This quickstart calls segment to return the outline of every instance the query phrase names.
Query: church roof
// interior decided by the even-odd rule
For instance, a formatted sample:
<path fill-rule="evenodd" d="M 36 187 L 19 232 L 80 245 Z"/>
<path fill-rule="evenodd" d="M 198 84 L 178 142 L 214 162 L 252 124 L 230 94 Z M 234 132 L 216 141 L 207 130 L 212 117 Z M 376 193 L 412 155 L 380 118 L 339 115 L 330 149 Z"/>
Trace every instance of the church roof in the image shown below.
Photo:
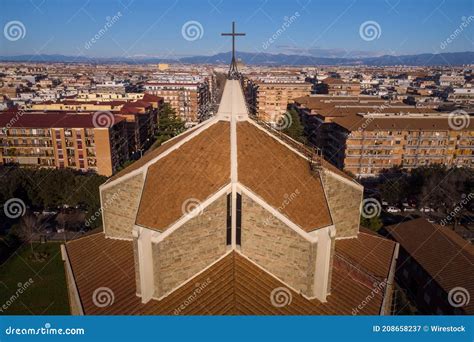
<path fill-rule="evenodd" d="M 108 179 L 107 183 L 117 179 L 118 179 L 146 165 L 147 163 L 156 158 L 192 133 L 193 133 L 193 130 L 189 130 L 179 135 L 156 148 L 148 153 L 144 153 L 146 154 L 138 160 L 132 163 L 132 164 L 121 170 Z"/>
<path fill-rule="evenodd" d="M 236 251 L 230 252 L 203 272 L 190 279 L 183 285 L 161 300 L 152 300 L 144 305 L 136 294 L 135 271 L 132 241 L 106 239 L 103 233 L 99 233 L 68 242 L 66 248 L 84 313 L 88 315 L 171 315 L 175 314 L 198 315 L 329 315 L 343 315 L 352 314 L 354 309 L 358 309 L 357 314 L 368 315 L 376 315 L 380 313 L 383 300 L 383 289 L 375 292 L 372 284 L 361 281 L 358 273 L 362 271 L 371 274 L 379 274 L 383 277 L 387 278 L 396 243 L 371 234 L 362 233 L 356 238 L 336 241 L 336 256 L 351 261 L 351 268 L 334 265 L 332 276 L 332 290 L 325 304 L 316 299 L 310 300 L 290 289 L 283 283 Z M 94 291 L 99 288 L 109 288 L 113 294 L 112 305 L 101 307 L 94 304 Z M 291 295 L 291 302 L 281 308 L 272 304 L 272 290 L 285 288 Z M 379 267 L 364 261 L 372 252 L 376 253 L 380 263 Z M 386 253 L 378 254 L 381 242 L 386 249 Z M 360 253 L 354 255 L 351 250 L 360 249 Z M 366 300 L 369 295 L 372 300 Z"/>
<path fill-rule="evenodd" d="M 183 203 L 190 199 L 202 202 L 228 183 L 230 179 L 230 145 L 229 122 L 219 121 L 191 139 L 172 152 L 151 165 L 148 169 L 136 220 L 139 225 L 160 230 L 164 230 L 170 225 L 186 214 L 183 210 Z"/>
<path fill-rule="evenodd" d="M 110 179 L 108 183 L 118 180 L 123 176 L 141 170 L 146 178 L 143 188 L 135 223 L 140 226 L 161 231 L 166 230 L 187 214 L 183 207 L 184 203 L 189 200 L 201 204 L 233 180 L 247 188 L 303 230 L 307 232 L 331 225 L 332 221 L 321 178 L 317 172 L 312 172 L 308 160 L 271 133 L 257 125 L 249 118 L 240 82 L 236 80 L 228 80 L 225 87 L 216 117 L 201 124 L 197 127 L 178 136 L 145 156 Z"/>
<path fill-rule="evenodd" d="M 309 231 L 333 224 L 331 218 L 321 179 L 311 174 L 309 163 L 306 159 L 293 152 L 267 133 L 249 122 L 239 122 L 237 126 L 238 156 L 239 181 L 245 186 L 251 189 L 269 204 L 281 212 L 304 230 Z"/>

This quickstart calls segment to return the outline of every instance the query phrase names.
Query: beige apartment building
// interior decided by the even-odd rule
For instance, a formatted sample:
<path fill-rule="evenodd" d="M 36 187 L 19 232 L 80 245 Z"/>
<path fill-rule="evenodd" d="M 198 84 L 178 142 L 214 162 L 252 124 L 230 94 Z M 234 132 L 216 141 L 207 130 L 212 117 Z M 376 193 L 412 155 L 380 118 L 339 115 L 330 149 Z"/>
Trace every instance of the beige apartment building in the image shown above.
<path fill-rule="evenodd" d="M 361 177 L 377 175 L 381 170 L 397 166 L 409 169 L 432 164 L 443 164 L 449 166 L 459 166 L 474 167 L 474 135 L 470 121 L 467 116 L 463 116 L 460 126 L 449 114 L 437 112 L 429 108 L 418 108 L 395 101 L 388 101 L 372 96 L 312 96 L 296 99 L 293 106 L 299 113 L 310 143 L 322 150 L 323 155 L 337 167 Z"/>
<path fill-rule="evenodd" d="M 279 81 L 257 80 L 253 81 L 248 79 L 246 87 L 246 96 L 249 106 L 250 114 L 258 116 L 261 119 L 268 122 L 277 122 L 278 120 L 287 110 L 288 105 L 292 103 L 294 99 L 304 96 L 310 95 L 312 90 L 312 84 L 305 82 L 287 81 L 289 82 Z"/>
<path fill-rule="evenodd" d="M 396 166 L 409 170 L 417 167 L 435 164 L 463 167 L 474 167 L 474 125 L 470 124 L 462 129 L 453 129 L 450 119 L 447 115 L 418 116 L 414 115 L 383 117 L 375 115 L 358 115 L 349 117 L 335 119 L 332 133 L 328 142 L 328 147 L 333 153 L 335 164 L 358 176 L 375 176 L 382 170 Z"/>
<path fill-rule="evenodd" d="M 94 127 L 94 114 L 80 114 L 82 115 L 59 113 L 37 114 L 11 113 L 0 113 L 0 164 L 7 164 L 14 163 L 23 166 L 69 168 L 85 171 L 92 171 L 105 176 L 111 176 L 128 158 L 128 146 L 125 123 L 124 119 L 116 117 L 111 127 Z"/>
<path fill-rule="evenodd" d="M 211 100 L 211 96 L 208 84 L 205 82 L 192 82 L 185 83 L 178 82 L 174 83 L 170 82 L 147 82 L 144 87 L 147 94 L 158 96 L 163 98 L 165 103 L 169 103 L 176 112 L 177 115 L 190 126 L 198 123 L 201 116 L 207 110 Z"/>
<path fill-rule="evenodd" d="M 331 95 L 356 96 L 359 95 L 361 91 L 361 87 L 360 82 L 353 82 L 345 81 L 342 79 L 330 77 L 322 80 L 322 84 L 327 88 L 327 93 Z"/>
<path fill-rule="evenodd" d="M 31 111 L 60 111 L 83 112 L 108 111 L 119 111 L 127 101 L 106 101 L 102 102 L 94 101 L 78 101 L 74 100 L 55 101 L 46 101 L 39 103 L 35 103 L 31 105 Z"/>

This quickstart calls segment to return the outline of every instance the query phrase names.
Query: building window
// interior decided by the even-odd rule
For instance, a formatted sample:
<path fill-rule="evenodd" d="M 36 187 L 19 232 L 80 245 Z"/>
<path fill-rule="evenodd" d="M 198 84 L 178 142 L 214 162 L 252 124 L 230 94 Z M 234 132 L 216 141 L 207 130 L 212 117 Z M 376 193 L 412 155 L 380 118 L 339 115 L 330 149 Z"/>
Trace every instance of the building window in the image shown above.
<path fill-rule="evenodd" d="M 236 213 L 237 217 L 236 218 L 236 244 L 240 246 L 241 244 L 241 233 L 242 213 L 242 197 L 240 193 L 237 193 Z"/>
<path fill-rule="evenodd" d="M 232 244 L 232 227 L 231 229 L 232 223 L 232 193 L 227 194 L 227 210 L 226 229 L 226 243 L 228 246 Z"/>
<path fill-rule="evenodd" d="M 232 244 L 232 193 L 227 194 L 227 206 L 226 229 L 226 243 L 228 246 Z M 241 225 L 242 219 L 241 215 L 242 211 L 242 197 L 240 193 L 237 193 L 236 204 L 236 244 L 241 246 Z"/>

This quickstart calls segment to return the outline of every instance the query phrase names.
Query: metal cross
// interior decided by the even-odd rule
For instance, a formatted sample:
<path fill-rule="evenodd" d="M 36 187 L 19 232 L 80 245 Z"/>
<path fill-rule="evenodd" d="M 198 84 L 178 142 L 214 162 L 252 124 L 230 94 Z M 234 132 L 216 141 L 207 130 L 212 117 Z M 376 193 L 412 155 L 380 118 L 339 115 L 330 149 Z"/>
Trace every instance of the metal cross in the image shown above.
<path fill-rule="evenodd" d="M 232 36 L 232 59 L 229 71 L 229 78 L 234 78 L 238 76 L 238 72 L 237 67 L 235 56 L 235 37 L 238 36 L 244 36 L 247 34 L 243 33 L 236 33 L 235 30 L 235 22 L 232 22 L 232 32 L 230 33 L 221 33 L 222 36 Z"/>

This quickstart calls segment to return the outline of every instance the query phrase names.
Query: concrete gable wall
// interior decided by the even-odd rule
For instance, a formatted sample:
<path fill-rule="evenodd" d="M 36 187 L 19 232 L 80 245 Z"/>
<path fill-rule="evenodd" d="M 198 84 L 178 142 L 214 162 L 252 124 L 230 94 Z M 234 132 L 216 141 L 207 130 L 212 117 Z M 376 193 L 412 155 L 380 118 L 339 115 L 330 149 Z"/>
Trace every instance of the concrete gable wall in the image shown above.
<path fill-rule="evenodd" d="M 262 267 L 293 288 L 300 291 L 309 297 L 313 297 L 313 290 L 316 256 L 316 244 L 312 243 L 301 236 L 247 196 L 242 195 L 242 239 L 241 252 L 250 259 Z"/>
<path fill-rule="evenodd" d="M 155 293 L 154 297 L 159 298 L 169 293 L 207 267 L 226 253 L 227 249 L 226 242 L 226 212 L 227 208 L 226 195 L 223 195 L 203 210 L 201 214 L 193 218 L 161 241 L 157 243 L 153 243 L 153 258 Z"/>
<path fill-rule="evenodd" d="M 103 224 L 105 235 L 112 238 L 132 239 L 132 232 L 144 182 L 143 175 L 140 173 L 132 177 L 126 179 L 110 187 L 101 189 L 101 203 L 103 210 L 102 214 L 103 218 Z"/>
<path fill-rule="evenodd" d="M 362 199 L 363 190 L 350 185 L 339 178 L 328 172 L 322 177 L 327 197 L 327 198 L 334 224 L 336 228 L 336 238 L 345 237 L 356 237 L 359 231 L 360 215 L 360 206 Z"/>

